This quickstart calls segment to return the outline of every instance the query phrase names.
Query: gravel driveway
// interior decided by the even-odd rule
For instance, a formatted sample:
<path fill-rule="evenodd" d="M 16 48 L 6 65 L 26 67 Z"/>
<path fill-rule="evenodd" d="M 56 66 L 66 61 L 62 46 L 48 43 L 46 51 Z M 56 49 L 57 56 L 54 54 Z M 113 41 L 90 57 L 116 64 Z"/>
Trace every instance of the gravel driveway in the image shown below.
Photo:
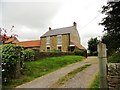
<path fill-rule="evenodd" d="M 91 66 L 79 73 L 74 76 L 76 77 L 74 77 L 64 84 L 65 85 L 63 85 L 59 87 L 66 88 L 71 88 L 86 87 L 89 82 L 93 77 L 98 70 L 98 62 L 97 57 L 88 57 L 88 58 L 82 61 L 83 62 L 78 62 L 73 64 L 67 65 L 67 66 L 55 71 L 43 76 L 36 79 L 30 82 L 24 84 L 17 87 L 15 88 L 48 88 L 52 86 L 55 82 L 57 82 L 58 79 L 64 76 L 68 73 L 82 66 L 83 65 L 88 64 L 92 64 Z"/>

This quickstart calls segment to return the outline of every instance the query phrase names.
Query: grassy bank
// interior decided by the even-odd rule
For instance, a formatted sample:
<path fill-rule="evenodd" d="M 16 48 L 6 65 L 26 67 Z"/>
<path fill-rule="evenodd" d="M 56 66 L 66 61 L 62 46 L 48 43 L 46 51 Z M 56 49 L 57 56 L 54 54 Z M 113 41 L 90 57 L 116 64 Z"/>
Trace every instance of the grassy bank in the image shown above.
<path fill-rule="evenodd" d="M 9 83 L 5 85 L 3 85 L 3 88 L 12 88 L 22 84 L 30 81 L 36 78 L 44 75 L 56 70 L 69 64 L 76 63 L 74 62 L 82 61 L 83 59 L 83 57 L 82 56 L 78 56 L 72 55 L 73 56 L 69 56 L 53 57 L 45 58 L 43 59 L 29 62 L 25 62 L 24 74 L 23 72 L 24 75 L 21 76 L 21 78 L 13 80 L 13 82 L 11 83 Z"/>
<path fill-rule="evenodd" d="M 99 89 L 100 85 L 100 76 L 98 72 L 95 77 L 95 78 L 90 86 L 89 85 L 90 90 L 94 90 Z"/>

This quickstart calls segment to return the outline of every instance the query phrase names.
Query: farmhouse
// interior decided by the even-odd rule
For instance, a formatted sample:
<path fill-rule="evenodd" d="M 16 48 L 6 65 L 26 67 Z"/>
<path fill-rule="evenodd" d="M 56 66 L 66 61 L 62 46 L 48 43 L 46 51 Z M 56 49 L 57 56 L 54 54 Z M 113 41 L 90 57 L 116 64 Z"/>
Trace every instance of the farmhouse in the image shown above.
<path fill-rule="evenodd" d="M 81 50 L 86 49 L 81 45 L 80 38 L 79 34 L 77 30 L 77 25 L 75 21 L 73 24 L 73 26 L 65 27 L 64 28 L 52 29 L 49 27 L 49 31 L 48 31 L 40 37 L 40 51 L 43 52 L 47 52 L 51 51 L 58 50 L 63 52 L 74 51 L 74 49 L 79 49 Z"/>

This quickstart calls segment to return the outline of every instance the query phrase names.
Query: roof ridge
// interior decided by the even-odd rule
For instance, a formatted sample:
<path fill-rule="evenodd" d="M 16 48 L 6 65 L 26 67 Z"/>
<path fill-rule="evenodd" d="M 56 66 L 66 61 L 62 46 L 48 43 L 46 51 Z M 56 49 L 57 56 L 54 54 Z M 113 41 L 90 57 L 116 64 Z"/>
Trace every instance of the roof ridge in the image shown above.
<path fill-rule="evenodd" d="M 29 40 L 32 41 L 41 41 L 39 40 Z M 19 41 L 22 42 L 30 42 L 28 41 Z"/>
<path fill-rule="evenodd" d="M 51 31 L 54 30 L 62 29 L 71 27 L 75 27 L 73 26 L 67 26 L 69 27 L 65 27 L 59 28 L 51 29 Z"/>

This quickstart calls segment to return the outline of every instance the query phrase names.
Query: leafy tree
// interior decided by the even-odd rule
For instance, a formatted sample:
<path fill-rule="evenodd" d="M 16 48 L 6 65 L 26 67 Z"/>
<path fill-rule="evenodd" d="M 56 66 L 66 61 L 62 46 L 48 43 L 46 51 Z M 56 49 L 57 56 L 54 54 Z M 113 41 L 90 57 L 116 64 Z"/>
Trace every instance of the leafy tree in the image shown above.
<path fill-rule="evenodd" d="M 99 41 L 97 40 L 97 36 L 96 38 L 91 38 L 88 42 L 88 50 L 89 50 L 91 55 L 92 55 L 97 52 L 97 45 Z"/>
<path fill-rule="evenodd" d="M 99 24 L 102 25 L 104 26 L 104 31 L 106 31 L 106 34 L 103 36 L 102 41 L 102 42 L 106 44 L 109 52 L 112 51 L 119 51 L 120 49 L 120 1 L 116 2 L 107 2 L 107 5 L 103 6 L 102 9 L 101 13 L 106 15 L 107 16 L 103 18 L 101 23 Z"/>

